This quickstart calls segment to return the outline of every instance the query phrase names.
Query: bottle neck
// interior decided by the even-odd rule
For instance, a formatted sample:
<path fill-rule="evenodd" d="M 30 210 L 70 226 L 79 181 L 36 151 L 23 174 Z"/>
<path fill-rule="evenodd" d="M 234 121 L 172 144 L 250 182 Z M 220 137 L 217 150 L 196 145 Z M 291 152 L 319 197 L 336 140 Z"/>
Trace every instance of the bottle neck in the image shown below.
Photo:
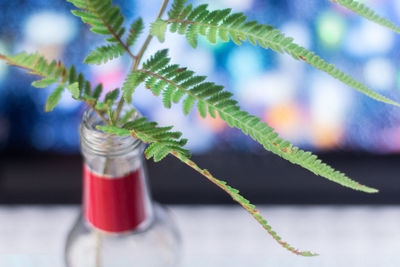
<path fill-rule="evenodd" d="M 89 109 L 83 116 L 82 123 L 80 128 L 81 140 L 81 148 L 84 158 L 83 187 L 83 209 L 84 217 L 90 225 L 102 231 L 110 233 L 119 233 L 138 230 L 146 226 L 151 221 L 152 213 L 151 198 L 148 190 L 146 174 L 143 162 L 143 144 L 139 141 L 130 136 L 122 137 L 106 134 L 97 130 L 95 126 L 101 123 L 96 114 Z"/>

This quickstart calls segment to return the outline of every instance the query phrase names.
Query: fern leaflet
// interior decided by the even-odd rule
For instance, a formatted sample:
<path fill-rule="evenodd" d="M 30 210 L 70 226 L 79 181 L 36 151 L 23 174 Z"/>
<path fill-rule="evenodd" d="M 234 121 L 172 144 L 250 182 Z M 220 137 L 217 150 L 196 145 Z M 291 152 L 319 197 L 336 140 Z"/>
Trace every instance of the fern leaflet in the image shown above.
<path fill-rule="evenodd" d="M 93 51 L 85 58 L 84 63 L 89 64 L 95 64 L 100 65 L 100 64 L 108 62 L 108 61 L 119 57 L 122 56 L 125 50 L 124 49 L 120 44 L 113 44 L 115 45 L 102 46 L 97 48 Z"/>
<path fill-rule="evenodd" d="M 88 23 L 91 27 L 91 31 L 97 34 L 103 35 L 107 36 L 106 41 L 113 43 L 118 43 L 131 57 L 136 58 L 131 52 L 128 46 L 122 41 L 122 37 L 125 32 L 125 28 L 123 26 L 125 19 L 121 12 L 120 7 L 114 6 L 111 0 L 67 0 L 81 10 L 72 10 L 71 12 L 76 16 L 81 18 L 83 22 Z"/>
<path fill-rule="evenodd" d="M 98 126 L 99 129 L 107 133 L 122 136 L 132 135 L 133 137 L 141 140 L 145 143 L 150 144 L 146 150 L 145 155 L 147 159 L 153 158 L 157 162 L 161 160 L 170 154 L 174 156 L 190 167 L 198 172 L 227 193 L 259 222 L 261 225 L 279 244 L 293 253 L 304 256 L 314 256 L 318 255 L 307 251 L 303 252 L 296 249 L 287 243 L 281 240 L 281 237 L 277 234 L 260 214 L 256 207 L 238 193 L 239 191 L 231 187 L 224 182 L 213 177 L 209 171 L 201 168 L 189 158 L 187 150 L 182 147 L 186 144 L 186 139 L 180 139 L 182 133 L 178 132 L 171 132 L 172 126 L 168 127 L 158 127 L 156 122 L 150 122 L 145 119 L 147 118 L 140 118 L 133 121 L 129 122 L 124 125 L 122 129 L 112 126 Z"/>
<path fill-rule="evenodd" d="M 45 107 L 45 111 L 48 112 L 52 111 L 57 105 L 60 99 L 61 99 L 62 93 L 64 91 L 64 87 L 57 87 L 48 97 Z"/>
<path fill-rule="evenodd" d="M 132 71 L 128 76 L 127 81 L 124 86 L 124 97 L 141 83 L 145 81 L 145 86 L 151 90 L 156 95 L 163 94 L 163 102 L 166 107 L 170 107 L 171 102 L 179 102 L 184 96 L 183 107 L 184 113 L 187 115 L 197 102 L 197 108 L 201 116 L 205 117 L 207 112 L 213 117 L 218 113 L 223 120 L 227 122 L 230 127 L 234 127 L 240 129 L 244 134 L 249 135 L 255 140 L 262 144 L 265 149 L 307 169 L 316 174 L 326 178 L 343 186 L 370 193 L 378 192 L 377 190 L 360 184 L 352 180 L 342 173 L 334 169 L 320 160 L 310 152 L 306 152 L 294 146 L 288 141 L 281 139 L 267 123 L 261 121 L 261 119 L 246 112 L 241 110 L 236 101 L 231 98 L 233 94 L 223 90 L 223 86 L 216 85 L 211 82 L 204 82 L 205 76 L 194 76 L 192 71 L 182 68 L 177 65 L 168 65 L 170 60 L 167 56 L 167 50 L 158 51 L 158 52 L 143 64 L 143 69 Z"/>
<path fill-rule="evenodd" d="M 87 104 L 102 116 L 102 115 L 96 107 L 101 92 L 97 89 L 91 97 L 92 91 L 90 82 L 84 79 L 82 73 L 77 73 L 74 64 L 69 69 L 59 61 L 58 62 L 54 60 L 52 62 L 48 63 L 45 58 L 36 53 L 34 54 L 28 54 L 24 52 L 13 56 L 0 55 L 0 59 L 5 60 L 7 64 L 16 66 L 28 70 L 30 74 L 42 77 L 42 79 L 33 82 L 32 85 L 39 88 L 47 87 L 53 84 L 57 84 L 58 86 L 49 97 L 45 107 L 45 111 L 51 111 L 57 104 L 62 91 L 60 88 L 65 88 L 69 90 L 74 99 L 83 101 Z M 100 84 L 97 88 L 101 88 Z"/>
<path fill-rule="evenodd" d="M 399 34 L 400 34 L 400 28 L 397 26 L 392 22 L 384 17 L 381 16 L 375 13 L 374 11 L 364 4 L 354 0 L 329 0 L 332 2 L 338 3 L 338 4 L 351 10 L 355 13 L 367 19 L 383 26 Z"/>
<path fill-rule="evenodd" d="M 207 5 L 202 5 L 193 9 L 190 4 L 188 6 L 189 12 L 177 14 L 171 12 L 170 16 L 168 20 L 158 20 L 152 24 L 152 33 L 157 33 L 156 36 L 162 41 L 167 28 L 165 24 L 171 24 L 170 31 L 174 31 L 173 25 L 178 25 L 177 27 L 181 29 L 178 33 L 187 35 L 185 36 L 191 46 L 196 47 L 199 34 L 205 36 L 210 43 L 216 43 L 218 36 L 224 43 L 232 40 L 235 44 L 240 45 L 247 40 L 254 45 L 259 45 L 266 49 L 270 48 L 275 51 L 288 54 L 297 60 L 302 60 L 314 67 L 323 71 L 347 85 L 378 101 L 398 106 L 400 106 L 400 104 L 372 90 L 360 82 L 356 80 L 333 65 L 328 63 L 313 52 L 293 42 L 293 38 L 287 37 L 278 30 L 271 26 L 260 24 L 256 21 L 247 21 L 247 17 L 241 13 L 231 13 L 231 9 L 216 10 L 212 11 L 207 10 Z M 187 1 L 178 0 L 179 3 Z"/>
<path fill-rule="evenodd" d="M 126 41 L 128 47 L 133 46 L 140 34 L 143 32 L 144 26 L 142 18 L 140 18 L 133 22 L 129 31 L 129 34 Z"/>

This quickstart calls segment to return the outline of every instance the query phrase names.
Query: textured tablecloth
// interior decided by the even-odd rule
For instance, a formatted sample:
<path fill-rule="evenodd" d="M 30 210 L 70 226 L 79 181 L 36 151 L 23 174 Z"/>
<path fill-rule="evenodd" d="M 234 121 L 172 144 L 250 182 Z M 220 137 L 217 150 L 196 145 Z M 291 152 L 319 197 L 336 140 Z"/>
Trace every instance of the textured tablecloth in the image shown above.
<path fill-rule="evenodd" d="M 260 206 L 260 211 L 279 234 L 296 248 L 307 249 L 320 253 L 319 257 L 307 258 L 293 255 L 280 247 L 246 212 L 235 206 L 172 206 L 171 209 L 175 216 L 183 237 L 183 254 L 182 267 L 219 267 L 224 266 L 237 267 L 255 266 L 294 267 L 298 266 L 317 267 L 331 266 L 340 267 L 365 267 L 371 266 L 400 267 L 400 207 L 351 207 L 319 206 L 315 207 L 279 206 Z M 78 206 L 18 206 L 14 207 L 0 206 L 0 267 L 61 267 L 64 240 L 67 232 L 78 212 Z"/>

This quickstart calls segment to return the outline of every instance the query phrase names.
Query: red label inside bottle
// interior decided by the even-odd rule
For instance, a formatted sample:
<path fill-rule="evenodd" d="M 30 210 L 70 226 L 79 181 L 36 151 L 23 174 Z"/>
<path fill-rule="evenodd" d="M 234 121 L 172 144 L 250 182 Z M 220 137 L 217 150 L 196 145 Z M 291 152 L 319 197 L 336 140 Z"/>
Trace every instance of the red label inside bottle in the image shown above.
<path fill-rule="evenodd" d="M 84 165 L 84 215 L 89 222 L 95 227 L 101 230 L 115 233 L 133 230 L 137 228 L 146 218 L 145 196 L 144 187 L 141 177 L 141 172 L 140 168 L 125 176 L 112 178 L 104 177 L 94 174 Z"/>

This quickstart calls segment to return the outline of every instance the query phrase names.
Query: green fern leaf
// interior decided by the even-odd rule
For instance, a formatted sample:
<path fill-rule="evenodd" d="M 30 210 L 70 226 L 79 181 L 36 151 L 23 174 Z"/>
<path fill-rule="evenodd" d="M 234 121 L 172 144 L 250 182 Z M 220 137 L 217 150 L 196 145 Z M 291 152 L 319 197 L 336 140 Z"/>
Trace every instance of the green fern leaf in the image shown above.
<path fill-rule="evenodd" d="M 49 95 L 49 96 L 46 102 L 45 107 L 45 111 L 48 112 L 52 111 L 56 107 L 58 103 L 61 98 L 62 94 L 64 90 L 64 87 L 60 87 L 62 86 L 58 87 Z"/>
<path fill-rule="evenodd" d="M 85 81 L 83 82 L 84 86 L 84 90 L 83 94 L 88 95 L 88 96 L 91 95 L 91 83 L 89 81 Z"/>
<path fill-rule="evenodd" d="M 88 9 L 87 5 L 87 1 L 85 0 L 66 0 L 66 1 L 71 3 L 77 7 L 83 9 L 87 10 Z"/>
<path fill-rule="evenodd" d="M 77 82 L 76 82 L 69 84 L 66 88 L 68 89 L 71 94 L 72 94 L 73 98 L 78 99 L 80 96 L 79 83 Z"/>
<path fill-rule="evenodd" d="M 53 83 L 57 83 L 60 88 L 67 88 L 75 99 L 83 101 L 93 108 L 96 103 L 97 98 L 93 98 L 86 93 L 91 93 L 90 82 L 84 79 L 83 75 L 81 73 L 77 74 L 75 67 L 73 65 L 68 69 L 60 62 L 53 61 L 49 63 L 46 59 L 38 54 L 28 54 L 24 52 L 13 56 L 0 55 L 0 59 L 5 60 L 9 65 L 13 65 L 29 71 L 30 74 L 36 75 L 42 77 L 42 79 L 32 84 L 38 87 L 44 87 Z M 45 108 L 45 110 L 51 110 L 55 107 L 54 103 L 57 103 L 57 92 L 62 89 L 57 89 L 50 98 L 50 101 Z M 83 86 L 85 87 L 83 92 Z M 97 93 L 101 94 L 101 91 Z M 81 97 L 82 93 L 83 93 L 83 97 Z"/>
<path fill-rule="evenodd" d="M 172 127 L 158 127 L 156 122 L 149 122 L 146 118 L 142 117 L 133 121 L 128 122 L 123 125 L 124 129 L 120 129 L 116 127 L 110 126 L 98 126 L 98 129 L 110 134 L 115 134 L 120 136 L 127 135 L 131 135 L 141 140 L 146 143 L 156 143 L 156 145 L 150 146 L 145 152 L 146 158 L 152 158 L 156 161 L 160 161 L 171 151 L 177 152 L 182 154 L 189 157 L 189 151 L 183 148 L 187 141 L 188 140 L 179 138 L 183 135 L 179 132 L 171 132 Z M 165 153 L 166 149 L 169 152 Z"/>
<path fill-rule="evenodd" d="M 92 97 L 97 100 L 98 100 L 101 95 L 103 89 L 102 84 L 98 84 L 95 88 L 93 92 Z"/>
<path fill-rule="evenodd" d="M 95 64 L 100 65 L 100 64 L 108 62 L 108 61 L 119 57 L 123 55 L 124 51 L 124 47 L 123 47 L 119 44 L 113 44 L 115 45 L 102 46 L 97 48 L 93 51 L 85 58 L 84 63 L 89 64 Z"/>
<path fill-rule="evenodd" d="M 133 95 L 135 89 L 139 84 L 143 82 L 146 77 L 146 76 L 140 73 L 135 72 L 131 72 L 127 77 L 124 83 L 122 88 L 123 96 L 125 100 L 126 103 L 130 104 L 132 101 L 132 93 Z"/>
<path fill-rule="evenodd" d="M 106 94 L 104 102 L 109 103 L 110 107 L 114 101 L 118 98 L 119 94 L 119 88 L 117 88 L 111 91 Z"/>
<path fill-rule="evenodd" d="M 133 22 L 129 31 L 129 34 L 126 41 L 128 47 L 133 46 L 137 39 L 143 31 L 144 27 L 144 26 L 142 18 L 140 18 Z"/>
<path fill-rule="evenodd" d="M 205 36 L 210 43 L 216 43 L 218 37 L 225 42 L 232 40 L 235 44 L 240 45 L 247 40 L 254 45 L 259 45 L 267 50 L 269 48 L 280 53 L 285 53 L 292 56 L 295 60 L 302 60 L 314 67 L 325 72 L 345 84 L 378 101 L 398 106 L 400 106 L 400 104 L 374 91 L 337 68 L 333 65 L 326 62 L 317 55 L 293 42 L 293 38 L 284 36 L 278 29 L 275 29 L 271 26 L 259 24 L 255 21 L 247 21 L 247 18 L 241 13 L 231 13 L 230 9 L 209 11 L 202 5 L 192 10 L 186 17 L 186 19 L 179 19 L 179 15 L 175 13 L 163 22 L 170 24 L 170 31 L 174 32 L 173 25 L 180 27 L 186 24 L 185 31 L 178 32 L 185 35 L 189 43 L 193 47 L 197 47 L 198 34 Z M 166 28 L 162 21 L 158 20 L 157 25 L 163 25 L 163 27 L 158 27 L 157 36 L 164 36 Z M 183 10 L 182 1 L 177 4 L 177 10 Z M 353 0 L 351 7 L 356 6 L 366 12 L 360 5 L 355 5 Z M 340 0 L 349 4 L 349 0 Z"/>
<path fill-rule="evenodd" d="M 197 107 L 201 116 L 205 117 L 208 110 L 211 116 L 215 117 L 215 112 L 232 127 L 240 129 L 244 134 L 248 134 L 255 140 L 259 142 L 265 149 L 274 153 L 291 162 L 299 165 L 314 173 L 346 187 L 371 193 L 377 192 L 377 190 L 360 184 L 352 180 L 344 174 L 321 162 L 316 156 L 311 154 L 291 145 L 290 142 L 282 140 L 275 131 L 259 118 L 241 110 L 236 101 L 232 99 L 232 93 L 223 90 L 223 87 L 210 82 L 203 82 L 204 79 L 194 78 L 193 72 L 175 65 L 167 65 L 161 66 L 158 62 L 168 62 L 161 60 L 166 56 L 166 50 L 159 51 L 143 64 L 143 69 L 132 72 L 130 75 L 144 75 L 143 82 L 154 80 L 150 85 L 154 86 L 157 79 L 169 85 L 163 88 L 163 102 L 165 106 L 169 107 L 171 103 L 171 96 L 178 91 L 186 97 L 183 103 L 183 110 L 185 114 L 188 114 L 197 102 Z M 156 70 L 154 66 L 159 66 Z M 193 81 L 197 79 L 197 84 Z"/>
<path fill-rule="evenodd" d="M 90 25 L 91 26 L 90 30 L 95 33 L 106 36 L 106 41 L 113 43 L 118 43 L 120 47 L 112 53 L 108 50 L 105 51 L 109 52 L 114 56 L 120 53 L 119 48 L 123 49 L 132 57 L 134 57 L 129 48 L 122 40 L 122 37 L 125 32 L 125 28 L 123 26 L 125 19 L 121 12 L 120 7 L 114 6 L 111 0 L 68 0 L 81 10 L 72 10 L 71 12 L 76 16 L 82 19 L 82 21 Z M 89 61 L 95 63 L 103 61 L 104 58 L 98 60 L 99 54 L 94 55 L 89 55 Z M 136 37 L 130 34 L 127 42 L 133 42 Z M 136 23 L 134 26 L 138 26 Z"/>
<path fill-rule="evenodd" d="M 185 3 L 186 5 L 187 0 L 175 0 L 172 5 L 172 7 L 168 13 L 169 17 L 174 18 L 178 18 L 178 17 L 181 13 L 184 8 Z"/>
<path fill-rule="evenodd" d="M 37 88 L 45 88 L 57 82 L 57 80 L 52 78 L 46 78 L 36 81 L 32 82 L 32 86 L 36 87 Z"/>
<path fill-rule="evenodd" d="M 124 124 L 128 122 L 137 111 L 135 108 L 132 108 L 132 109 L 126 112 L 120 120 L 119 123 L 119 125 L 123 126 Z"/>
<path fill-rule="evenodd" d="M 168 23 L 165 21 L 161 19 L 157 19 L 154 23 L 152 23 L 150 30 L 151 35 L 156 36 L 161 43 L 165 41 L 165 34 L 167 27 Z"/>
<path fill-rule="evenodd" d="M 332 2 L 338 3 L 338 4 L 351 10 L 357 14 L 367 19 L 383 26 L 399 34 L 400 34 L 400 28 L 388 19 L 377 14 L 374 11 L 364 4 L 357 1 L 351 0 L 329 0 Z"/>
<path fill-rule="evenodd" d="M 98 125 L 97 128 L 98 129 L 106 133 L 119 136 L 128 136 L 130 135 L 130 131 L 126 129 L 120 128 L 113 126 L 102 126 Z"/>

